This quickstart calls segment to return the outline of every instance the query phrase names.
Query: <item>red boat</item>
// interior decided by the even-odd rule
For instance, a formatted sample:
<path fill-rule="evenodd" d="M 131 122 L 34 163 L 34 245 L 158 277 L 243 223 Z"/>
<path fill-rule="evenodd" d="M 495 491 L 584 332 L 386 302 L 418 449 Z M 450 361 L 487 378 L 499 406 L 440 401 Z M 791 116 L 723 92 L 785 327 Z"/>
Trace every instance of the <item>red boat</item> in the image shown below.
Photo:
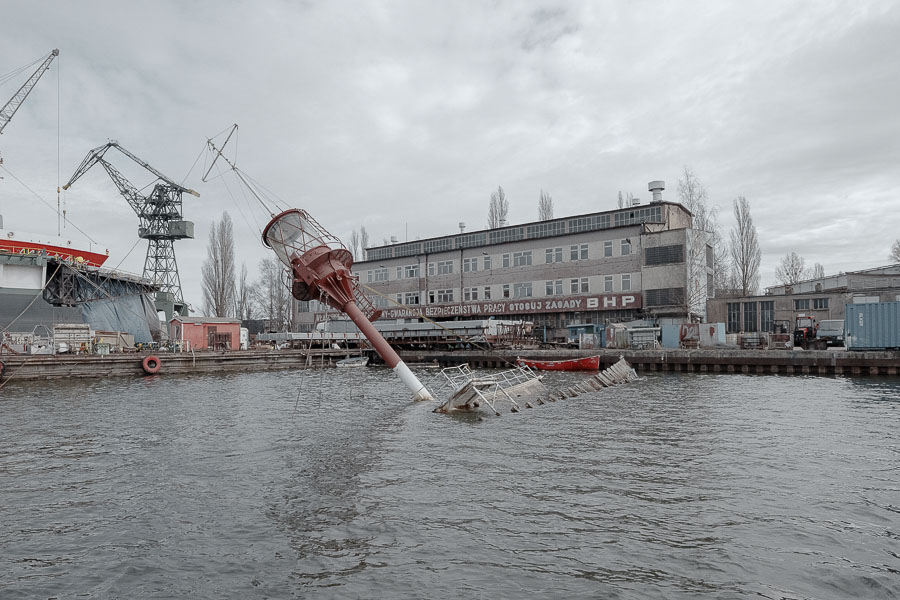
<path fill-rule="evenodd" d="M 552 361 L 517 358 L 517 364 L 521 366 L 527 366 L 533 369 L 540 370 L 569 371 L 595 371 L 599 370 L 599 366 L 600 356 L 591 356 L 582 358 Z"/>

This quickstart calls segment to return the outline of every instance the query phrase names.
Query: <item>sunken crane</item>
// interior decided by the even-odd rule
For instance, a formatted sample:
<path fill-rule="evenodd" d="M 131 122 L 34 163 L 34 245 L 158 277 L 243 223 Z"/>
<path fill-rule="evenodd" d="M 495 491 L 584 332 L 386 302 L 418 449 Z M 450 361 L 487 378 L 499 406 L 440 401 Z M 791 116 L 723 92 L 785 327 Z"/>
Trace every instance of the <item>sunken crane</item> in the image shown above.
<path fill-rule="evenodd" d="M 372 344 L 377 352 L 394 371 L 413 394 L 415 400 L 433 400 L 432 395 L 411 371 L 372 323 L 380 314 L 360 291 L 358 280 L 351 272 L 352 256 L 339 240 L 320 225 L 304 210 L 293 208 L 285 211 L 273 217 L 263 231 L 263 243 L 274 251 L 282 263 L 288 267 L 292 276 L 291 293 L 299 301 L 320 300 L 345 313 Z"/>

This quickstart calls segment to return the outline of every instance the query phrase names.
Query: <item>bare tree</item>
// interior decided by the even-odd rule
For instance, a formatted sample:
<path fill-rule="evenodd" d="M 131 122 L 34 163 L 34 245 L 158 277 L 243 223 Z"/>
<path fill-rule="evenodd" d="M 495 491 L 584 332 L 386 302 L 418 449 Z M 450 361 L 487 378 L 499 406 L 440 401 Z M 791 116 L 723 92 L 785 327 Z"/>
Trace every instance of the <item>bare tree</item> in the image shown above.
<path fill-rule="evenodd" d="M 235 268 L 233 227 L 231 219 L 228 213 L 224 211 L 221 221 L 212 223 L 207 248 L 207 257 L 202 266 L 202 282 L 204 309 L 209 316 L 228 317 L 233 315 L 235 286 Z"/>
<path fill-rule="evenodd" d="M 500 227 L 501 222 L 507 222 L 508 204 L 503 187 L 499 186 L 497 191 L 492 193 L 490 200 L 487 227 L 491 229 Z"/>
<path fill-rule="evenodd" d="M 366 249 L 369 245 L 369 235 L 367 231 L 364 226 L 360 226 L 360 246 L 361 260 L 366 260 L 367 256 Z"/>
<path fill-rule="evenodd" d="M 359 257 L 359 242 L 360 238 L 357 230 L 353 230 L 350 236 L 349 243 L 349 249 L 355 262 Z"/>
<path fill-rule="evenodd" d="M 723 261 L 720 267 L 719 262 L 725 253 L 724 244 L 719 233 L 716 211 L 708 208 L 708 193 L 702 182 L 688 166 L 683 166 L 682 176 L 678 182 L 678 194 L 681 204 L 692 213 L 692 224 L 687 233 L 688 288 L 687 303 L 692 313 L 704 315 L 707 299 L 715 294 L 715 289 L 724 278 L 724 274 L 716 271 L 727 267 L 727 261 Z"/>
<path fill-rule="evenodd" d="M 248 271 L 245 263 L 242 263 L 240 274 L 238 278 L 237 286 L 235 296 L 235 317 L 241 320 L 248 320 L 253 318 L 253 297 L 254 293 L 252 284 L 248 280 Z"/>
<path fill-rule="evenodd" d="M 262 317 L 269 320 L 277 331 L 289 331 L 291 322 L 291 309 L 292 297 L 287 286 L 288 281 L 286 270 L 282 263 L 274 257 L 266 257 L 259 262 L 259 276 L 255 288 L 255 300 Z"/>
<path fill-rule="evenodd" d="M 634 205 L 634 197 L 632 193 L 626 192 L 623 196 L 623 192 L 620 190 L 618 193 L 617 207 L 621 209 L 630 207 Z"/>
<path fill-rule="evenodd" d="M 538 210 L 540 222 L 553 219 L 554 206 L 552 198 L 548 193 L 541 189 Z"/>
<path fill-rule="evenodd" d="M 730 230 L 730 248 L 734 273 L 736 280 L 736 288 L 740 290 L 741 296 L 747 296 L 756 293 L 759 285 L 759 269 L 761 261 L 761 250 L 758 243 L 757 232 L 750 213 L 749 201 L 744 196 L 739 196 L 733 202 L 733 208 L 736 225 Z"/>
<path fill-rule="evenodd" d="M 897 239 L 893 244 L 891 248 L 891 252 L 888 258 L 894 262 L 900 263 L 900 239 Z"/>
<path fill-rule="evenodd" d="M 776 280 L 782 284 L 787 285 L 793 285 L 804 279 L 807 273 L 805 267 L 805 260 L 795 252 L 791 252 L 783 257 L 780 264 L 775 271 Z"/>
<path fill-rule="evenodd" d="M 819 263 L 815 263 L 808 276 L 812 279 L 820 279 L 825 277 L 825 273 L 823 265 Z"/>

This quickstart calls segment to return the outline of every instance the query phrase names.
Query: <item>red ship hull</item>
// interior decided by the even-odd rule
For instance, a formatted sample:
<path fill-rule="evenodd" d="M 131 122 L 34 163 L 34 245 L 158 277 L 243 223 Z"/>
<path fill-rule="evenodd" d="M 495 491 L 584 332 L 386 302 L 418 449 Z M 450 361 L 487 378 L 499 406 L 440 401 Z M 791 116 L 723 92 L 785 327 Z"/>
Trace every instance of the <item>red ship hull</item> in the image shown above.
<path fill-rule="evenodd" d="M 79 258 L 86 264 L 99 267 L 107 260 L 108 255 L 70 247 L 63 247 L 54 245 L 23 241 L 6 238 L 0 238 L 0 252 L 19 254 L 45 255 L 50 257 L 79 262 Z"/>
<path fill-rule="evenodd" d="M 536 360 L 517 358 L 517 365 L 527 366 L 533 369 L 540 370 L 567 371 L 595 371 L 599 370 L 599 364 L 600 356 L 593 356 L 584 358 L 553 361 Z"/>

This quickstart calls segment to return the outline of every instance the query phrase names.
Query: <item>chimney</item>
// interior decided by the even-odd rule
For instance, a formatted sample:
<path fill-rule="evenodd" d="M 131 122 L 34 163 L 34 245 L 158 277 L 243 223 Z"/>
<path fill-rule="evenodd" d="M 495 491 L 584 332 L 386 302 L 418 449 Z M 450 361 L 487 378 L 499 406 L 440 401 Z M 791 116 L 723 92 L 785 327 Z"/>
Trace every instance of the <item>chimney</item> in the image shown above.
<path fill-rule="evenodd" d="M 464 233 L 465 229 L 465 222 L 459 222 L 458 224 L 460 233 Z"/>
<path fill-rule="evenodd" d="M 390 241 L 391 245 L 399 243 L 398 242 L 398 240 L 397 236 L 391 236 Z"/>
<path fill-rule="evenodd" d="M 648 182 L 648 190 L 652 193 L 653 197 L 650 203 L 657 203 L 663 201 L 662 196 L 662 192 L 665 188 L 665 182 L 660 180 L 655 181 Z"/>

